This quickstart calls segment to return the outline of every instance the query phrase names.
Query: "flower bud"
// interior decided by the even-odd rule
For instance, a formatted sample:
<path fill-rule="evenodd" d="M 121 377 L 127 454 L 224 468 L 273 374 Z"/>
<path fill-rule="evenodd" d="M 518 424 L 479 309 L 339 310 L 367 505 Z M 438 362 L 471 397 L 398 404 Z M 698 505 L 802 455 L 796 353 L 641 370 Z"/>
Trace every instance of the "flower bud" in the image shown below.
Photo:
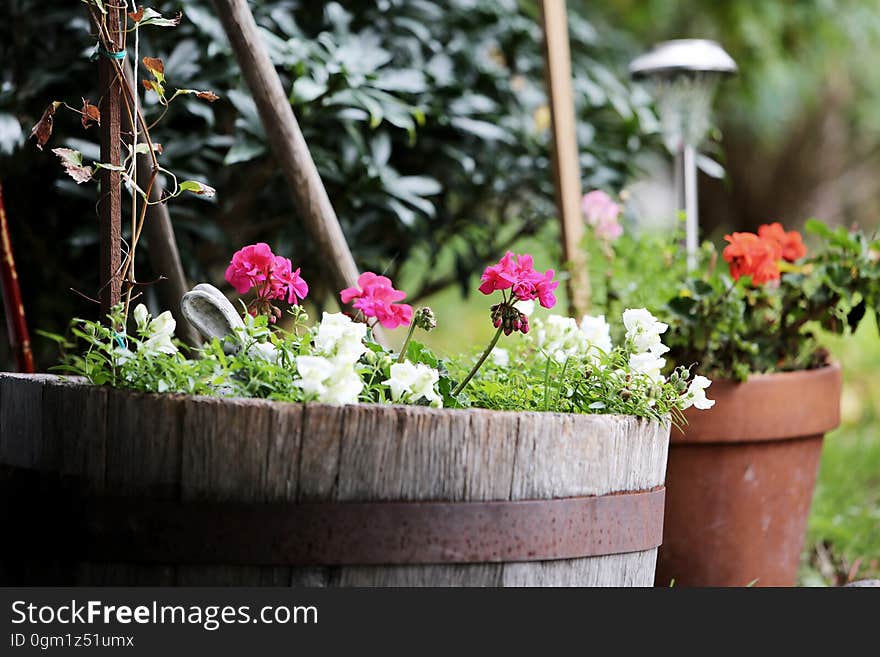
<path fill-rule="evenodd" d="M 430 307 L 424 307 L 415 312 L 414 323 L 416 326 L 427 332 L 429 332 L 437 326 L 435 315 Z"/>

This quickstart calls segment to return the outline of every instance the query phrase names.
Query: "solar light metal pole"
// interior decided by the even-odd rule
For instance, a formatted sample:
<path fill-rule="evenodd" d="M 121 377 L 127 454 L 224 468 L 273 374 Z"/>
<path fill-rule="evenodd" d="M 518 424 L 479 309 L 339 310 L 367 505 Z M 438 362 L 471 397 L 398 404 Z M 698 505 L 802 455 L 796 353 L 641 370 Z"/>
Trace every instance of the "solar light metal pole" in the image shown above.
<path fill-rule="evenodd" d="M 659 43 L 650 51 L 632 60 L 629 69 L 633 79 L 650 81 L 656 96 L 664 140 L 668 149 L 675 154 L 675 181 L 678 207 L 685 211 L 687 261 L 689 270 L 695 269 L 699 238 L 697 179 L 697 147 L 710 128 L 711 106 L 718 81 L 722 78 L 737 73 L 737 67 L 733 59 L 716 42 L 700 39 L 682 39 Z"/>

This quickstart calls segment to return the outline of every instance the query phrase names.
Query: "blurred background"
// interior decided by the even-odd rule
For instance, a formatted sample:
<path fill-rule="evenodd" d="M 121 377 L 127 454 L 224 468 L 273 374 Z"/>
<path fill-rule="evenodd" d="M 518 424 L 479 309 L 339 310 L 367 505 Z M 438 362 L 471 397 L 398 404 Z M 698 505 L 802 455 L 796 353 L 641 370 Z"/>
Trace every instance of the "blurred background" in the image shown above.
<path fill-rule="evenodd" d="M 386 273 L 418 303 L 430 302 L 444 323 L 430 338 L 443 355 L 481 341 L 490 330 L 483 304 L 467 297 L 480 270 L 508 247 L 530 248 L 541 267 L 559 267 L 560 254 L 549 155 L 550 132 L 537 4 L 512 0 L 355 0 L 343 3 L 285 0 L 251 2 L 360 269 Z M 583 190 L 626 191 L 645 221 L 670 215 L 669 163 L 648 91 L 628 81 L 628 61 L 659 40 L 688 37 L 717 39 L 738 63 L 741 73 L 719 87 L 713 131 L 701 150 L 713 161 L 700 176 L 701 224 L 706 238 L 776 220 L 793 229 L 812 215 L 833 223 L 876 227 L 880 202 L 880 69 L 873 63 L 880 52 L 880 0 L 787 0 L 722 2 L 644 0 L 568 1 Z M 98 97 L 87 17 L 79 2 L 51 8 L 35 0 L 5 0 L 0 8 L 0 178 L 30 328 L 62 333 L 72 316 L 95 317 L 98 308 L 71 290 L 97 296 L 96 188 L 67 179 L 49 149 L 41 153 L 26 137 L 50 101 Z M 243 244 L 264 241 L 295 262 L 312 288 L 313 312 L 334 301 L 278 169 L 268 153 L 262 128 L 210 1 L 187 0 L 179 28 L 142 30 L 140 53 L 163 58 L 169 86 L 214 90 L 222 99 L 213 104 L 183 99 L 152 134 L 164 147 L 164 165 L 186 178 L 202 179 L 218 189 L 216 200 L 178 199 L 169 207 L 189 279 L 220 283 L 231 254 Z M 880 385 L 876 373 L 880 358 L 876 327 L 865 326 L 857 339 L 830 345 L 845 365 L 844 426 L 828 438 L 804 562 L 803 583 L 825 584 L 877 573 L 880 550 Z M 76 115 L 59 113 L 50 147 L 69 146 L 97 159 L 96 135 L 82 130 Z M 34 338 L 38 369 L 50 367 L 58 357 L 51 342 Z M 0 368 L 13 368 L 6 341 L 0 339 Z M 178 11 L 179 1 L 152 4 L 166 14 Z M 140 280 L 156 278 L 141 256 Z M 147 301 L 156 306 L 155 290 L 147 288 Z"/>

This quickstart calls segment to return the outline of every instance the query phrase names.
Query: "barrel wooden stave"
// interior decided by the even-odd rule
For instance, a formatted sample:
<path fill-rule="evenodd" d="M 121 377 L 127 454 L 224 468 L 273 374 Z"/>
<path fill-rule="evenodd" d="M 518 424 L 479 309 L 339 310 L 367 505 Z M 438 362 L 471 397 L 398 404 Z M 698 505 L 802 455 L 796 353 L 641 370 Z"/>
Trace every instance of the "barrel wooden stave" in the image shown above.
<path fill-rule="evenodd" d="M 651 489 L 664 483 L 669 426 L 629 417 L 432 409 L 422 407 L 365 405 L 340 407 L 133 393 L 94 387 L 49 376 L 1 375 L 0 387 L 0 457 L 5 464 L 57 471 L 83 477 L 93 493 L 169 500 L 251 502 L 436 500 L 469 501 L 545 499 Z M 367 586 L 547 586 L 652 585 L 656 553 L 654 549 L 633 553 L 541 562 L 420 565 L 303 567 L 208 565 L 78 564 L 74 584 Z"/>

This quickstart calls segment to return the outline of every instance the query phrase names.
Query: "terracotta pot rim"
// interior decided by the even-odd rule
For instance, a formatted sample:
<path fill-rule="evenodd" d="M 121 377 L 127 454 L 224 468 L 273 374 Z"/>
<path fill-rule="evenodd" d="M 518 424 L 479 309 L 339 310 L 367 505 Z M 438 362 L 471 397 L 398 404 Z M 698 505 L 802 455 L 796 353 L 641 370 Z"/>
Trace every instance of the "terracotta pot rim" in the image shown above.
<path fill-rule="evenodd" d="M 831 370 L 841 371 L 841 366 L 838 361 L 833 360 L 817 368 L 750 374 L 747 380 L 741 382 L 728 379 L 721 379 L 713 380 L 713 384 L 724 384 L 741 385 L 755 382 L 766 381 L 781 381 L 786 379 L 790 379 L 794 376 L 805 376 L 826 374 Z"/>
<path fill-rule="evenodd" d="M 672 443 L 678 445 L 698 443 L 746 443 L 758 441 L 783 440 L 820 436 L 838 426 L 840 419 L 841 368 L 838 362 L 831 362 L 826 366 L 814 369 L 753 375 L 745 382 L 726 380 L 715 381 L 707 392 L 709 397 L 716 400 L 716 406 L 706 411 L 690 409 L 684 414 L 690 424 L 672 432 Z"/>

